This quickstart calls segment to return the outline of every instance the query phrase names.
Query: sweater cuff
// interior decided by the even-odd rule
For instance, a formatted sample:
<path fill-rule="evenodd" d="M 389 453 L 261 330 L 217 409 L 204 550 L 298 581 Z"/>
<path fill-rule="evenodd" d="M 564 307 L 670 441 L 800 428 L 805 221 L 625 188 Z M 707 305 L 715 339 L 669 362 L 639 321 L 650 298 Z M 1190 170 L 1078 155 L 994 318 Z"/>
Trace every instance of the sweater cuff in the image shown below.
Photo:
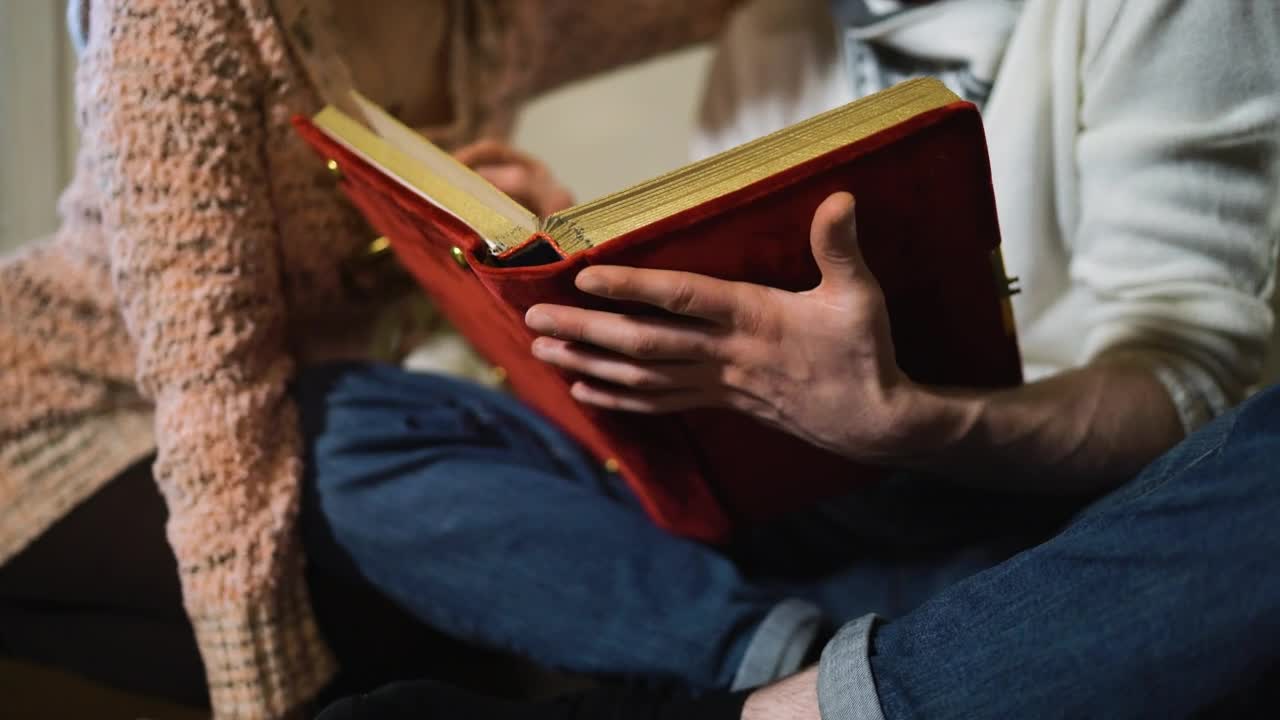
<path fill-rule="evenodd" d="M 310 606 L 309 597 L 302 573 L 286 576 L 274 590 L 247 603 L 188 603 L 188 610 L 205 667 L 213 715 L 216 720 L 268 720 L 281 717 L 313 698 L 336 673 L 336 664 L 321 636 Z"/>
<path fill-rule="evenodd" d="M 1191 362 L 1179 362 L 1169 358 L 1162 358 L 1153 368 L 1156 378 L 1164 387 L 1175 407 L 1185 433 L 1189 435 L 1228 409 L 1231 403 L 1211 375 Z"/>
<path fill-rule="evenodd" d="M 822 720 L 885 720 L 879 701 L 869 658 L 870 635 L 878 618 L 873 613 L 844 625 L 823 651 L 819 667 L 817 691 Z"/>

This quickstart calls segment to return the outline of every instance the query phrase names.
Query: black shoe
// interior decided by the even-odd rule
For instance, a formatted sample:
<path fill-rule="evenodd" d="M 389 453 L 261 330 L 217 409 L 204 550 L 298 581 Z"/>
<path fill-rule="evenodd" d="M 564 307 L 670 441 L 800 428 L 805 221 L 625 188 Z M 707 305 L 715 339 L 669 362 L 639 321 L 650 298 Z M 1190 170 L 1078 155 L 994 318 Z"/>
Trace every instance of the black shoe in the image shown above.
<path fill-rule="evenodd" d="M 739 720 L 747 692 L 712 692 L 693 697 L 685 690 L 672 687 L 603 687 L 565 695 L 546 701 L 523 703 L 490 698 L 430 680 L 419 680 L 388 685 L 371 693 L 345 698 L 329 706 L 318 716 L 317 720 Z"/>

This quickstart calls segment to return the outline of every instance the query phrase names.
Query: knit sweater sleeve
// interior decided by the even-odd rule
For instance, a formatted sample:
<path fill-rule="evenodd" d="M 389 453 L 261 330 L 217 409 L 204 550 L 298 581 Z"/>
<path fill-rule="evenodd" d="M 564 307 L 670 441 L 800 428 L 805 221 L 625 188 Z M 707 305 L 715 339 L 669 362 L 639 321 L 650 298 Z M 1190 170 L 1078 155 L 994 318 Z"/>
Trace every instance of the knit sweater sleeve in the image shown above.
<path fill-rule="evenodd" d="M 1203 2 L 1095 0 L 1087 5 L 1074 162 L 1078 171 L 1080 212 L 1071 267 L 1072 281 L 1087 287 L 1098 301 L 1085 351 L 1091 355 L 1120 352 L 1146 354 L 1171 396 L 1188 432 L 1240 399 L 1259 377 L 1273 319 L 1268 300 L 1275 281 L 1277 240 L 1280 235 L 1280 61 L 1280 6 L 1273 1 Z"/>
<path fill-rule="evenodd" d="M 103 205 L 103 222 L 119 304 L 136 349 L 138 385 L 155 404 L 158 456 L 154 471 L 169 508 L 168 535 L 177 559 L 187 609 L 203 654 L 216 718 L 277 718 L 312 695 L 331 676 L 333 665 L 317 631 L 304 590 L 301 549 L 294 528 L 299 503 L 300 441 L 295 412 L 286 391 L 292 363 L 285 351 L 285 306 L 264 151 L 261 68 L 243 11 L 234 0 L 94 0 L 89 40 L 78 79 L 84 139 L 91 152 Z"/>

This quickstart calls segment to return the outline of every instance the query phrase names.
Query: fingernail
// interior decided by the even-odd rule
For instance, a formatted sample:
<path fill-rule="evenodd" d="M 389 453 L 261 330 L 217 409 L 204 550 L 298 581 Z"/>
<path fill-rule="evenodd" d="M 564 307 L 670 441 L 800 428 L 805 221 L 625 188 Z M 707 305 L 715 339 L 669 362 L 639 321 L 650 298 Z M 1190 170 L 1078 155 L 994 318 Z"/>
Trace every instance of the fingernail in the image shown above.
<path fill-rule="evenodd" d="M 594 271 L 590 268 L 582 270 L 576 277 L 575 283 L 578 288 L 585 292 L 593 294 L 603 294 L 605 289 L 605 285 Z"/>
<path fill-rule="evenodd" d="M 539 337 L 534 340 L 531 347 L 532 354 L 537 358 L 543 360 L 550 360 L 551 352 L 550 344 L 546 337 Z"/>
<path fill-rule="evenodd" d="M 527 312 L 525 320 L 528 327 L 534 330 L 545 334 L 554 335 L 556 331 L 554 320 L 549 313 L 546 312 L 536 305 Z"/>

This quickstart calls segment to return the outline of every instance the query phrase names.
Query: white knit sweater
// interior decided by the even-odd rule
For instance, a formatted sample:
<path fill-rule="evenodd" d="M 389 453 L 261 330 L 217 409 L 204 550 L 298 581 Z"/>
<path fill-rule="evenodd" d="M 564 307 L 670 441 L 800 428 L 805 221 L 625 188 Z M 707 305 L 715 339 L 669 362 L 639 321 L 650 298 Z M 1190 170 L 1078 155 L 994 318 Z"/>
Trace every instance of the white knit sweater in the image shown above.
<path fill-rule="evenodd" d="M 1008 271 L 1020 277 L 1023 292 L 1013 300 L 1028 377 L 1035 378 L 1116 352 L 1142 355 L 1165 384 L 1188 431 L 1221 412 L 1259 381 L 1273 327 L 1272 294 L 1280 232 L 1280 3 L 1270 0 L 950 0 L 925 8 L 932 20 L 910 28 L 915 46 L 937 47 L 940 59 L 965 49 L 946 29 L 1010 13 L 998 42 L 1005 48 L 984 113 Z M 756 0 L 734 20 L 714 65 L 694 154 L 711 153 L 852 99 L 853 91 L 835 29 L 823 0 Z M 897 21 L 883 39 L 891 43 L 910 24 Z M 991 42 L 980 42 L 975 51 L 989 52 Z"/>

